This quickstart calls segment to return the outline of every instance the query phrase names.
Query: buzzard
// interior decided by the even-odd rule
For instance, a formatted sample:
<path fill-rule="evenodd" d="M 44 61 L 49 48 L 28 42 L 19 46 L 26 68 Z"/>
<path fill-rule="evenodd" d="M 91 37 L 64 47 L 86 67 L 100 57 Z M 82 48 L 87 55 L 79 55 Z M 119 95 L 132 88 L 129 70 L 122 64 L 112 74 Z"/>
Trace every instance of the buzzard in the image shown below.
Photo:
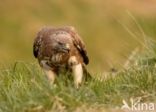
<path fill-rule="evenodd" d="M 68 26 L 64 27 L 60 27 L 58 28 L 52 27 L 45 27 L 41 29 L 38 33 L 36 38 L 35 39 L 33 47 L 33 53 L 35 57 L 36 58 L 37 58 L 40 65 L 43 69 L 44 70 L 46 75 L 52 84 L 54 82 L 56 75 L 58 75 L 62 70 L 67 71 L 71 71 L 73 75 L 74 83 L 77 89 L 82 82 L 84 71 L 86 71 L 85 64 L 86 66 L 89 62 L 89 59 L 87 53 L 85 45 L 81 38 L 76 31 L 74 27 Z"/>

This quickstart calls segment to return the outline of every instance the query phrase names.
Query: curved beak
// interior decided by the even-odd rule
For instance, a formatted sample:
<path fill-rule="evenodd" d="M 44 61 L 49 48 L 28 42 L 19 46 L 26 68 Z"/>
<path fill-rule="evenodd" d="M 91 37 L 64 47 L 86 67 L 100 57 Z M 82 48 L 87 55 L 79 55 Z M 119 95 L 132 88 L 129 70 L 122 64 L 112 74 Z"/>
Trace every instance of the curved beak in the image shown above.
<path fill-rule="evenodd" d="M 63 45 L 65 44 L 59 46 L 59 51 L 65 53 L 69 53 L 70 49 L 70 48 L 69 44 L 67 44 Z"/>

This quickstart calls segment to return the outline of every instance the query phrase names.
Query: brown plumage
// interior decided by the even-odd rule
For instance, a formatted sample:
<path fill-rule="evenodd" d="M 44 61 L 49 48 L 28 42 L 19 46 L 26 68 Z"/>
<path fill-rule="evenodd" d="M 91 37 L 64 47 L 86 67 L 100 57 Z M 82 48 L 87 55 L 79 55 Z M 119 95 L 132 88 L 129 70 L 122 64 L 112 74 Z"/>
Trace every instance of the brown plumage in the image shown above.
<path fill-rule="evenodd" d="M 73 27 L 71 27 L 67 26 L 67 27 L 56 28 L 50 27 L 46 27 L 42 29 L 38 32 L 37 36 L 35 39 L 33 49 L 34 56 L 38 59 L 40 65 L 45 71 L 48 77 L 53 84 L 55 77 L 56 73 L 57 75 L 63 68 L 66 72 L 67 71 L 71 70 L 74 77 L 74 83 L 77 88 L 82 81 L 83 73 L 84 68 L 85 70 L 85 64 L 86 66 L 89 62 L 89 59 L 87 53 L 85 45 L 81 38 Z"/>

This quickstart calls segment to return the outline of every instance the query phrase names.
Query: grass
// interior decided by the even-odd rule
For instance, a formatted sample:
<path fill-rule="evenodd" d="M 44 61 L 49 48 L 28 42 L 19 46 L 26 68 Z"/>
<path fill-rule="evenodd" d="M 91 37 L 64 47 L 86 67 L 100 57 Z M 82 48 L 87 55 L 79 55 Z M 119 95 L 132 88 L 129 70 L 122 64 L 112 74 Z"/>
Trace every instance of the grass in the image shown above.
<path fill-rule="evenodd" d="M 124 56 L 117 56 L 120 55 L 129 54 L 129 51 L 139 44 L 143 45 L 145 47 L 142 53 L 134 51 L 135 56 L 131 56 L 124 67 L 120 70 L 114 73 L 109 72 L 105 74 L 91 74 L 94 78 L 81 86 L 78 90 L 74 88 L 73 81 L 68 79 L 66 76 L 62 75 L 57 78 L 57 84 L 53 85 L 50 85 L 43 72 L 37 63 L 17 62 L 9 67 L 7 66 L 0 70 L 0 112 L 64 112 L 68 111 L 81 112 L 110 112 L 125 111 L 120 109 L 123 104 L 123 101 L 130 102 L 131 98 L 135 99 L 140 98 L 142 102 L 149 102 L 156 103 L 156 60 L 156 43 L 152 40 L 147 39 L 145 43 L 142 43 L 142 37 L 146 38 L 145 33 L 151 37 L 155 37 L 156 22 L 155 21 L 156 17 L 151 14 L 151 16 L 147 15 L 141 15 L 134 12 L 136 19 L 130 14 L 125 13 L 125 8 L 120 7 L 113 5 L 115 8 L 109 7 L 111 2 L 93 2 L 80 0 L 70 1 L 63 3 L 58 1 L 50 2 L 41 1 L 37 2 L 25 2 L 15 1 L 11 2 L 6 0 L 0 7 L 1 16 L 0 17 L 1 28 L 0 39 L 0 58 L 6 63 L 5 58 L 9 62 L 13 60 L 24 59 L 22 60 L 30 59 L 32 62 L 32 46 L 30 46 L 36 33 L 39 28 L 47 24 L 56 26 L 63 25 L 74 25 L 79 31 L 87 45 L 91 60 L 90 68 L 97 72 L 101 66 L 102 70 L 108 66 L 107 62 L 115 62 L 111 65 L 116 65 L 116 60 L 122 61 Z M 108 76 L 103 80 L 97 80 L 102 78 L 103 75 Z M 133 12 L 131 9 L 136 9 L 132 6 L 129 10 Z M 94 42 L 97 46 L 92 46 Z"/>
<path fill-rule="evenodd" d="M 112 73 L 107 73 L 110 77 L 102 81 L 96 79 L 96 77 L 88 81 L 88 83 L 82 85 L 79 89 L 75 89 L 73 85 L 73 81 L 68 79 L 66 76 L 61 76 L 57 78 L 57 84 L 53 85 L 49 85 L 48 81 L 44 75 L 43 71 L 40 68 L 36 63 L 17 62 L 13 65 L 6 69 L 0 70 L 0 112 L 47 112 L 60 111 L 58 112 L 67 111 L 73 111 L 77 112 L 82 111 L 89 111 L 87 112 L 93 111 L 97 112 L 102 111 L 110 111 L 116 112 L 116 109 L 120 109 L 123 104 L 122 102 L 123 100 L 128 101 L 132 98 L 136 98 L 140 97 L 142 102 L 152 102 L 156 103 L 156 74 L 155 59 L 156 59 L 155 55 L 156 53 L 154 49 L 155 43 L 149 46 L 142 54 L 135 59 L 135 64 L 131 64 L 131 66 L 127 69 L 123 69 L 115 73 L 115 77 Z M 155 64 L 150 64 L 153 62 Z"/>

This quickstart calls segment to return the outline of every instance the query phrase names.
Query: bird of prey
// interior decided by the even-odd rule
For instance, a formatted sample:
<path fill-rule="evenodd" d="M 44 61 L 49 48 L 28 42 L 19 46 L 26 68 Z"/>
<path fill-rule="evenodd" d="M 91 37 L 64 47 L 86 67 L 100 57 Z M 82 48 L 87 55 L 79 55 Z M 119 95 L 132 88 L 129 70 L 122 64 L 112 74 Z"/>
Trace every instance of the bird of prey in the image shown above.
<path fill-rule="evenodd" d="M 86 70 L 85 67 L 89 62 L 89 58 L 88 57 L 86 48 L 84 43 L 81 38 L 78 34 L 74 27 L 70 26 L 66 26 L 64 27 L 45 27 L 41 29 L 38 33 L 36 38 L 35 39 L 33 47 L 33 53 L 35 57 L 36 58 L 37 58 L 40 65 L 42 67 L 51 83 L 53 83 L 55 79 L 56 75 L 58 75 L 61 71 L 62 69 L 67 71 L 71 71 L 73 75 L 74 83 L 74 84 L 77 89 L 82 82 L 83 75 L 85 70 Z"/>

